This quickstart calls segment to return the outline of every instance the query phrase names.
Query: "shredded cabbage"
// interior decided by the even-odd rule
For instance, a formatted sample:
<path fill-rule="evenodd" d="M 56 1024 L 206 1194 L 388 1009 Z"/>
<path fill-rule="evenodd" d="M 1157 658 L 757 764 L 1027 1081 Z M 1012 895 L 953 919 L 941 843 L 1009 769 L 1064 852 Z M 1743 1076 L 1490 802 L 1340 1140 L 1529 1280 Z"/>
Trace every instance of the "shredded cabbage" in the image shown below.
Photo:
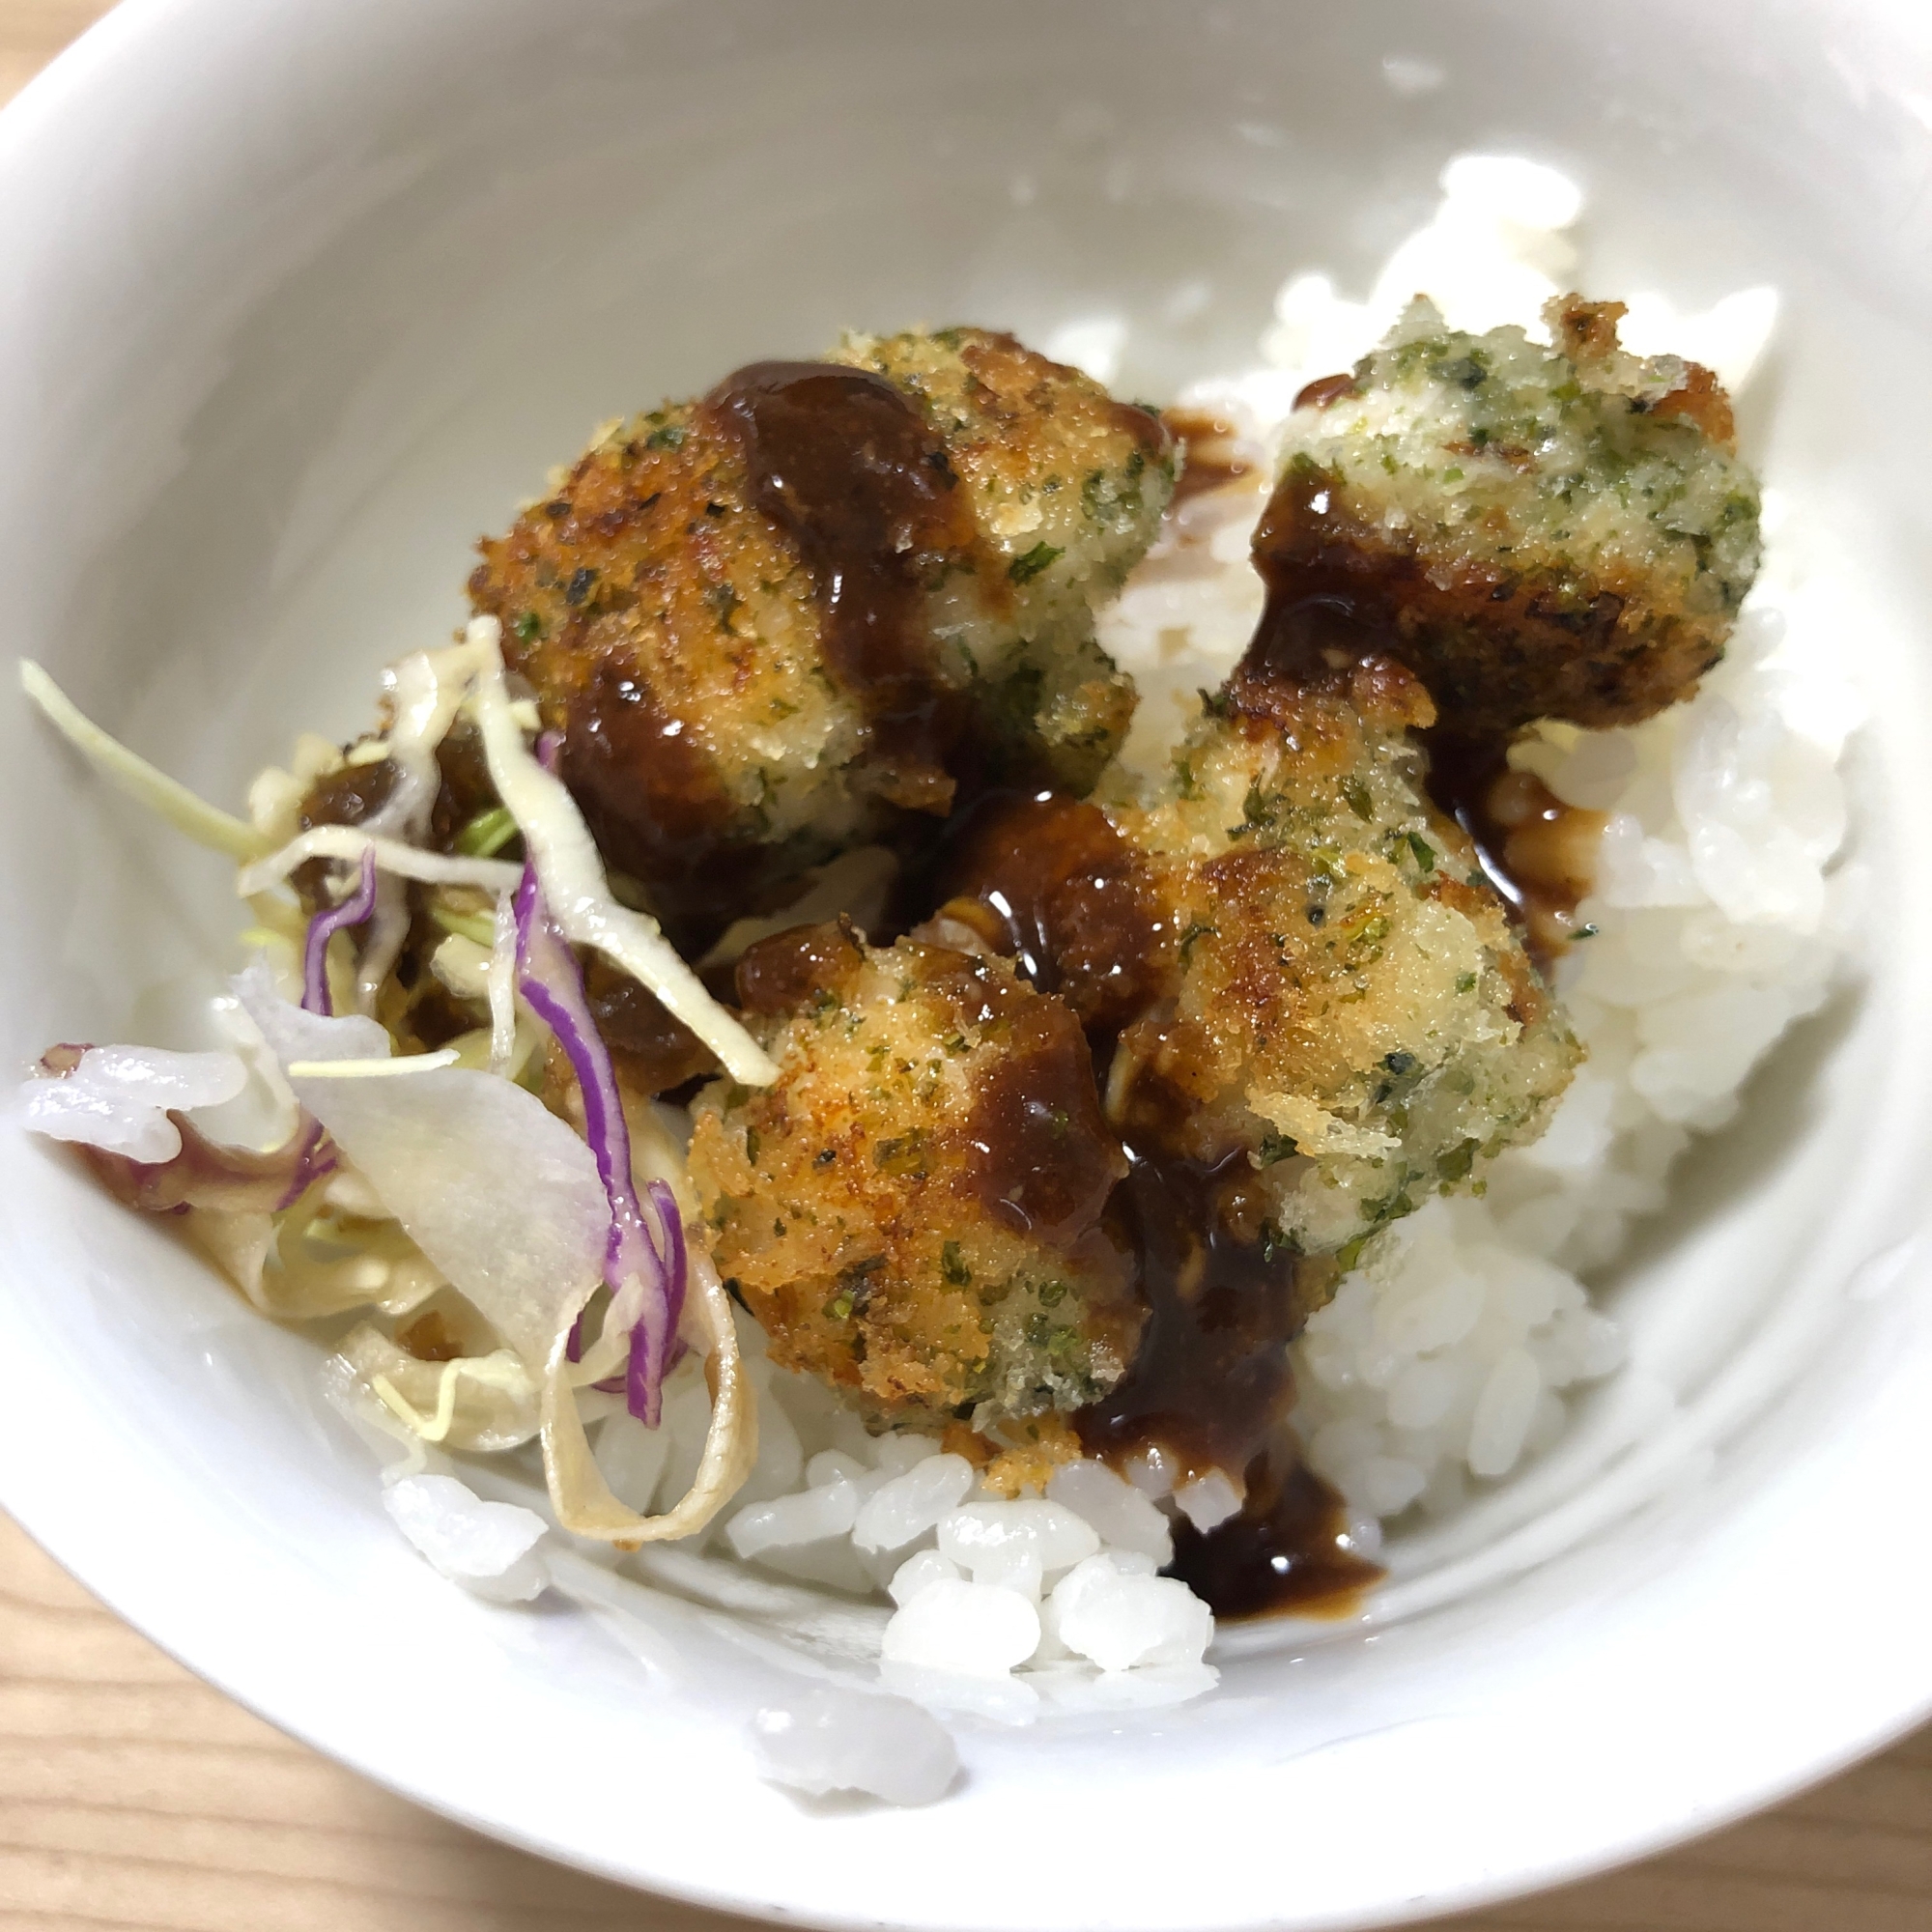
<path fill-rule="evenodd" d="M 384 1058 L 302 1061 L 290 1061 L 284 1069 L 290 1079 L 386 1077 L 426 1073 L 458 1065 L 461 1056 L 453 1047 L 425 1054 Z"/>
<path fill-rule="evenodd" d="M 578 962 L 549 916 L 533 867 L 527 866 L 515 900 L 519 989 L 568 1058 L 578 1083 L 585 1140 L 594 1154 L 610 1207 L 611 1224 L 603 1271 L 613 1297 L 605 1321 L 604 1338 L 626 1345 L 626 1400 L 632 1415 L 655 1427 L 663 1379 L 669 1366 L 685 1284 L 684 1236 L 676 1202 L 655 1181 L 649 1188 L 663 1241 L 652 1236 L 635 1185 L 629 1130 L 612 1064 L 597 1029 Z"/>
<path fill-rule="evenodd" d="M 237 877 L 237 895 L 248 899 L 277 884 L 313 858 L 358 861 L 371 852 L 381 871 L 432 884 L 470 886 L 492 894 L 514 890 L 522 868 L 505 862 L 442 855 L 344 825 L 323 825 L 300 834 L 278 850 L 242 867 Z"/>
<path fill-rule="evenodd" d="M 360 1016 L 327 1019 L 304 1012 L 280 997 L 258 961 L 233 981 L 240 1002 L 273 1051 L 300 1103 L 318 1119 L 425 1255 L 537 1373 L 591 1291 L 600 1284 L 611 1217 L 592 1153 L 573 1130 L 520 1086 L 452 1065 L 402 1079 L 327 1079 L 290 1071 L 306 1061 L 387 1061 L 393 1044 L 381 1025 Z"/>
<path fill-rule="evenodd" d="M 718 1055 L 734 1079 L 751 1087 L 770 1084 L 777 1076 L 777 1066 L 748 1032 L 713 998 L 647 915 L 623 907 L 611 896 L 595 843 L 563 781 L 546 770 L 526 744 L 505 689 L 500 654 L 500 625 L 493 616 L 473 619 L 468 633 L 482 659 L 471 701 L 493 781 L 502 803 L 517 819 L 551 912 L 569 940 L 599 951 L 635 977 Z"/>
<path fill-rule="evenodd" d="M 258 1311 L 278 1321 L 306 1321 L 373 1307 L 394 1318 L 409 1314 L 446 1287 L 440 1274 L 393 1221 L 351 1228 L 335 1223 L 312 1194 L 294 1208 L 280 1215 L 194 1210 L 185 1219 L 187 1236 L 224 1271 Z"/>
<path fill-rule="evenodd" d="M 107 779 L 129 797 L 160 816 L 194 841 L 242 862 L 258 858 L 269 843 L 252 826 L 210 804 L 120 743 L 85 716 L 37 663 L 22 659 L 19 666 L 20 687 L 44 717 Z"/>
<path fill-rule="evenodd" d="M 691 1254 L 685 1330 L 707 1347 L 705 1373 L 712 1398 L 711 1421 L 699 1465 L 687 1493 L 666 1514 L 644 1517 L 618 1501 L 594 1460 L 570 1380 L 566 1354 L 567 1331 L 559 1336 L 543 1382 L 543 1451 L 548 1487 L 562 1528 L 626 1548 L 646 1542 L 675 1540 L 700 1530 L 742 1487 L 757 1455 L 756 1401 L 740 1352 L 729 1299 L 706 1255 L 696 1249 Z"/>
<path fill-rule="evenodd" d="M 636 976 L 748 1083 L 775 1077 L 768 1056 L 706 991 L 647 916 L 617 904 L 574 802 L 524 743 L 531 707 L 507 696 L 495 620 L 478 620 L 464 646 L 407 659 L 390 674 L 390 730 L 362 759 L 390 758 L 400 775 L 384 806 L 361 826 L 316 826 L 272 848 L 269 835 L 206 804 L 88 723 L 37 666 L 22 665 L 22 687 L 57 727 L 117 784 L 194 838 L 240 861 L 237 886 L 280 959 L 301 964 L 305 1009 L 283 997 L 263 958 L 232 982 L 302 1112 L 293 1137 L 268 1152 L 216 1146 L 185 1120 L 182 1109 L 233 1097 L 246 1071 L 235 1055 L 181 1056 L 112 1047 L 92 1053 L 56 1049 L 29 1096 L 29 1125 L 74 1140 L 108 1188 L 130 1205 L 169 1214 L 265 1314 L 300 1321 L 372 1307 L 394 1319 L 433 1302 L 464 1314 L 463 1354 L 425 1362 L 367 1320 L 345 1338 L 329 1373 L 370 1395 L 386 1433 L 422 1444 L 494 1452 L 540 1435 L 554 1505 L 564 1528 L 630 1548 L 699 1529 L 740 1487 L 756 1454 L 756 1418 L 726 1295 L 702 1253 L 687 1255 L 675 1188 L 688 1187 L 673 1149 L 647 1108 L 634 1119 L 603 1055 L 566 940 L 597 949 Z M 365 924 L 356 989 L 365 1010 L 389 975 L 409 919 L 402 879 L 488 894 L 495 917 L 430 903 L 431 915 L 473 948 L 492 1024 L 435 1053 L 404 1056 L 373 1017 L 330 1015 L 326 954 L 333 931 Z M 713 1399 L 707 1441 L 689 1492 L 663 1516 L 644 1517 L 619 1503 L 597 1469 L 584 1429 L 610 1398 L 580 1390 L 627 1359 L 628 1405 L 651 1413 L 664 1371 L 686 1346 L 700 1351 Z M 507 823 L 524 833 L 529 866 L 421 848 L 440 781 L 435 753 L 467 696 L 473 704 Z M 589 1145 L 515 1080 L 537 1035 L 516 1010 L 520 972 L 534 1012 L 562 1028 L 597 1125 Z M 275 892 L 297 867 L 319 859 L 360 867 L 349 895 L 307 922 Z M 572 1333 L 605 1288 L 613 1291 L 588 1358 L 572 1365 Z M 520 923 L 512 892 L 526 874 L 529 904 Z M 535 895 L 539 881 L 562 930 L 552 928 Z M 639 1194 L 664 1230 L 659 1253 Z"/>
<path fill-rule="evenodd" d="M 400 1421 L 424 1441 L 453 1450 L 494 1453 L 515 1447 L 538 1434 L 540 1388 L 519 1356 L 509 1349 L 437 1363 L 418 1361 L 371 1323 L 362 1323 L 345 1339 L 340 1351 L 370 1389 Z"/>
<path fill-rule="evenodd" d="M 396 838 L 411 845 L 423 842 L 442 780 L 436 753 L 458 713 L 475 670 L 475 648 L 466 643 L 435 652 L 416 652 L 401 660 L 384 673 L 384 687 L 392 718 L 383 753 L 399 774 L 389 794 L 362 827 L 373 836 Z M 408 934 L 411 917 L 406 895 L 388 879 L 378 888 L 375 917 L 357 969 L 357 1010 L 373 1012 L 381 986 L 394 967 Z"/>
<path fill-rule="evenodd" d="M 425 1256 L 516 1352 L 540 1388 L 545 1464 L 559 1520 L 565 1528 L 610 1542 L 639 1542 L 686 1535 L 706 1522 L 739 1487 L 756 1453 L 755 1403 L 740 1363 L 728 1299 L 703 1257 L 691 1256 L 686 1333 L 707 1350 L 714 1404 L 710 1435 L 692 1491 L 664 1517 L 642 1518 L 615 1501 L 592 1460 L 566 1352 L 572 1328 L 603 1283 L 603 1263 L 612 1222 L 591 1149 L 527 1092 L 489 1075 L 450 1065 L 409 1080 L 320 1080 L 292 1073 L 304 1061 L 384 1059 L 391 1042 L 380 1025 L 359 1016 L 326 1020 L 283 1000 L 259 961 L 233 981 L 238 998 L 276 1056 L 298 1098 L 324 1126 Z"/>
<path fill-rule="evenodd" d="M 331 939 L 338 932 L 369 921 L 377 909 L 379 893 L 374 851 L 364 850 L 355 885 L 339 904 L 319 911 L 310 919 L 303 944 L 303 988 L 301 1004 L 309 1010 L 328 1017 L 335 1010 L 328 974 L 328 952 Z"/>

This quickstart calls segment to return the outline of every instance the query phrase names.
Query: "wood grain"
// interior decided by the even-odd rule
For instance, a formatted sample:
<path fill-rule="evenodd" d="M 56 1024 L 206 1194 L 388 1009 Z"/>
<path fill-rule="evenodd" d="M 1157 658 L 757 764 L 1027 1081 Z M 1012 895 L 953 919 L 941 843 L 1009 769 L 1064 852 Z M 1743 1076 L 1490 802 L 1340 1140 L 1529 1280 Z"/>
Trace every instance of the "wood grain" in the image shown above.
<path fill-rule="evenodd" d="M 79 1932 L 88 1927 L 139 1928 L 139 1932 L 730 1932 L 742 1922 L 626 1891 L 485 1840 L 391 1796 L 284 1737 L 192 1677 L 93 1601 L 6 1520 L 0 1517 L 0 1932 Z M 1466 1932 L 1932 1932 L 1932 1727 L 1873 1761 L 1776 1811 L 1622 1873 L 1439 1926 Z M 0 0 L 0 99 L 9 96 L 106 8 L 94 0 Z"/>

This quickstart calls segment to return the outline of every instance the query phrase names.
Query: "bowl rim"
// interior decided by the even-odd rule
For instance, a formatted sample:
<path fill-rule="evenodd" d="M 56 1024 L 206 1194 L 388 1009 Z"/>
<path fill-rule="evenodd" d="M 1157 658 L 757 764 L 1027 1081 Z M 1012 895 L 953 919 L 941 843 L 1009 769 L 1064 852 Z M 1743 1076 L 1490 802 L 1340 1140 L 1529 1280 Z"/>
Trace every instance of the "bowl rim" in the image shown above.
<path fill-rule="evenodd" d="M 11 1496 L 3 1504 L 35 1544 L 109 1610 L 187 1671 L 271 1727 L 398 1798 L 478 1834 L 647 1896 L 660 1896 L 730 1917 L 822 1928 L 822 1932 L 879 1932 L 895 1923 L 862 1909 L 837 1915 L 793 1907 L 736 1891 L 663 1878 L 640 1879 L 619 1862 L 519 1825 L 515 1817 L 459 1804 L 430 1785 L 399 1776 L 362 1744 L 352 1726 L 338 1734 L 277 1710 L 272 1691 L 218 1652 L 206 1653 L 128 1590 L 96 1580 L 113 1568 L 102 1539 L 91 1548 L 71 1518 L 51 1523 L 47 1512 L 18 1509 Z M 1932 1719 L 1932 1694 L 1898 1716 L 1860 1732 L 1825 1759 L 1775 1771 L 1701 1812 L 1631 1834 L 1592 1852 L 1527 1863 L 1507 1877 L 1471 1878 L 1417 1899 L 1308 1918 L 1203 1919 L 1220 1932 L 1364 1932 L 1453 1917 L 1558 1889 L 1658 1858 L 1795 1799 L 1889 1748 Z M 983 1917 L 943 1921 L 957 1932 L 980 1932 L 1000 1922 Z"/>
<path fill-rule="evenodd" d="M 722 1913 L 823 1926 L 830 1932 L 860 1932 L 885 1922 L 866 1910 L 831 1914 L 670 1878 L 640 1879 L 633 1866 L 520 1824 L 514 1817 L 456 1802 L 432 1784 L 401 1776 L 348 1719 L 339 1731 L 278 1709 L 274 1678 L 249 1656 L 206 1649 L 165 1604 L 142 1597 L 139 1578 L 111 1529 L 61 1506 L 59 1485 L 9 1472 L 0 1501 L 30 1538 L 115 1614 L 180 1664 L 263 1720 L 396 1796 L 497 1841 L 627 1887 Z M 1632 1832 L 1590 1852 L 1525 1860 L 1504 1876 L 1464 1878 L 1425 1898 L 1292 1921 L 1306 1932 L 1359 1932 L 1475 1910 L 1583 1880 L 1682 1846 L 1817 1786 L 1932 1720 L 1932 1691 L 1881 1720 L 1863 1724 L 1829 1754 L 1798 1764 L 1767 1764 L 1757 1781 L 1738 1787 L 1706 1810 Z M 0 169 L 67 115 L 87 112 L 91 91 L 157 37 L 243 15 L 245 0 L 120 0 L 0 108 Z M 1255 1932 L 1290 1922 L 1268 1918 L 1224 1920 L 1210 1917 L 1203 1922 Z M 961 1918 L 961 1927 L 993 1923 L 984 1918 Z"/>

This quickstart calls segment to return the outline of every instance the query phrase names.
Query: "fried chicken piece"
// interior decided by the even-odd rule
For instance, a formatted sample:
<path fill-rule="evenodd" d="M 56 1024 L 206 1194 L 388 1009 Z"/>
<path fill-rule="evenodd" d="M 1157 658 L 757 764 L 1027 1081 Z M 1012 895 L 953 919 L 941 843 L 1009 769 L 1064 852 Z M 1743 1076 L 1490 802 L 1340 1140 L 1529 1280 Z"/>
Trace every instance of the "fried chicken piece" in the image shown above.
<path fill-rule="evenodd" d="M 1672 355 L 1638 359 L 1617 346 L 1618 303 L 1589 303 L 1572 295 L 1546 308 L 1554 346 L 1542 348 L 1509 326 L 1479 336 L 1448 329 L 1432 304 L 1420 298 L 1352 374 L 1311 384 L 1286 431 L 1284 472 L 1255 537 L 1256 561 L 1276 595 L 1349 598 L 1428 687 L 1447 727 L 1467 738 L 1504 738 L 1539 717 L 1599 727 L 1634 724 L 1686 696 L 1718 661 L 1759 562 L 1759 485 L 1736 455 L 1730 404 L 1710 371 Z"/>
<path fill-rule="evenodd" d="M 689 1165 L 717 1266 L 766 1330 L 774 1358 L 851 1392 L 872 1415 L 932 1425 L 965 1419 L 980 1430 L 1082 1407 L 1121 1378 L 1143 1320 L 1131 1290 L 1129 1262 L 1100 1227 L 1101 1209 L 1126 1163 L 1101 1114 L 1088 1044 L 1070 1009 L 1026 985 L 1007 962 L 909 941 L 872 949 L 845 923 L 785 932 L 750 950 L 738 965 L 739 995 L 753 1026 L 781 1066 L 777 1084 L 754 1092 L 719 1083 L 700 1095 Z"/>
<path fill-rule="evenodd" d="M 535 685 L 546 724 L 563 732 L 562 771 L 609 859 L 647 887 L 662 915 L 745 910 L 761 889 L 917 814 L 945 814 L 964 787 L 1012 776 L 1085 790 L 1118 745 L 1132 713 L 1133 690 L 1094 642 L 1093 614 L 1150 543 L 1173 486 L 1174 447 L 1158 420 L 1001 334 L 952 328 L 935 334 L 848 339 L 825 364 L 753 363 L 697 402 L 673 404 L 611 428 L 502 538 L 486 540 L 469 586 L 476 610 L 501 617 L 511 665 Z"/>
<path fill-rule="evenodd" d="M 1335 648 L 1322 674 L 1296 681 L 1257 652 L 1207 706 L 1178 752 L 1163 793 L 1148 805 L 1027 801 L 967 839 L 938 931 L 970 929 L 1026 959 L 1099 1037 L 1117 1036 L 1106 1085 L 1106 1114 L 1131 1147 L 1157 1147 L 1211 1171 L 1243 1154 L 1252 1173 L 1220 1208 L 1235 1236 L 1350 1263 L 1363 1238 L 1435 1192 L 1466 1187 L 1501 1149 L 1534 1137 L 1581 1056 L 1461 832 L 1427 804 L 1413 732 L 1434 720 L 1430 697 L 1402 665 Z"/>

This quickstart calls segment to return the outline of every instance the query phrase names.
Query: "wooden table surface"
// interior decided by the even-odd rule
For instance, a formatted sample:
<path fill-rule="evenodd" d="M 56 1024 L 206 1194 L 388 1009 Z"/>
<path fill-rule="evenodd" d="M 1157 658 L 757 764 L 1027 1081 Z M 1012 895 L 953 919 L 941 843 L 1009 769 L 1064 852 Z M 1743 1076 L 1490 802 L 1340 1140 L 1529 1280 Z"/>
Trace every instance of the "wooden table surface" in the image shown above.
<path fill-rule="evenodd" d="M 192 1932 L 517 1932 L 628 1927 L 639 1932 L 727 1932 L 739 1922 L 627 1891 L 494 1844 L 390 1796 L 284 1737 L 203 1685 L 96 1604 L 7 1520 L 0 1517 L 0 1932 L 73 1932 L 104 1926 Z M 1932 1932 L 1932 1727 L 1880 1757 L 1774 1812 L 1617 1875 L 1452 1922 L 1473 1932 Z M 0 99 L 11 94 L 106 8 L 92 0 L 0 0 Z"/>

